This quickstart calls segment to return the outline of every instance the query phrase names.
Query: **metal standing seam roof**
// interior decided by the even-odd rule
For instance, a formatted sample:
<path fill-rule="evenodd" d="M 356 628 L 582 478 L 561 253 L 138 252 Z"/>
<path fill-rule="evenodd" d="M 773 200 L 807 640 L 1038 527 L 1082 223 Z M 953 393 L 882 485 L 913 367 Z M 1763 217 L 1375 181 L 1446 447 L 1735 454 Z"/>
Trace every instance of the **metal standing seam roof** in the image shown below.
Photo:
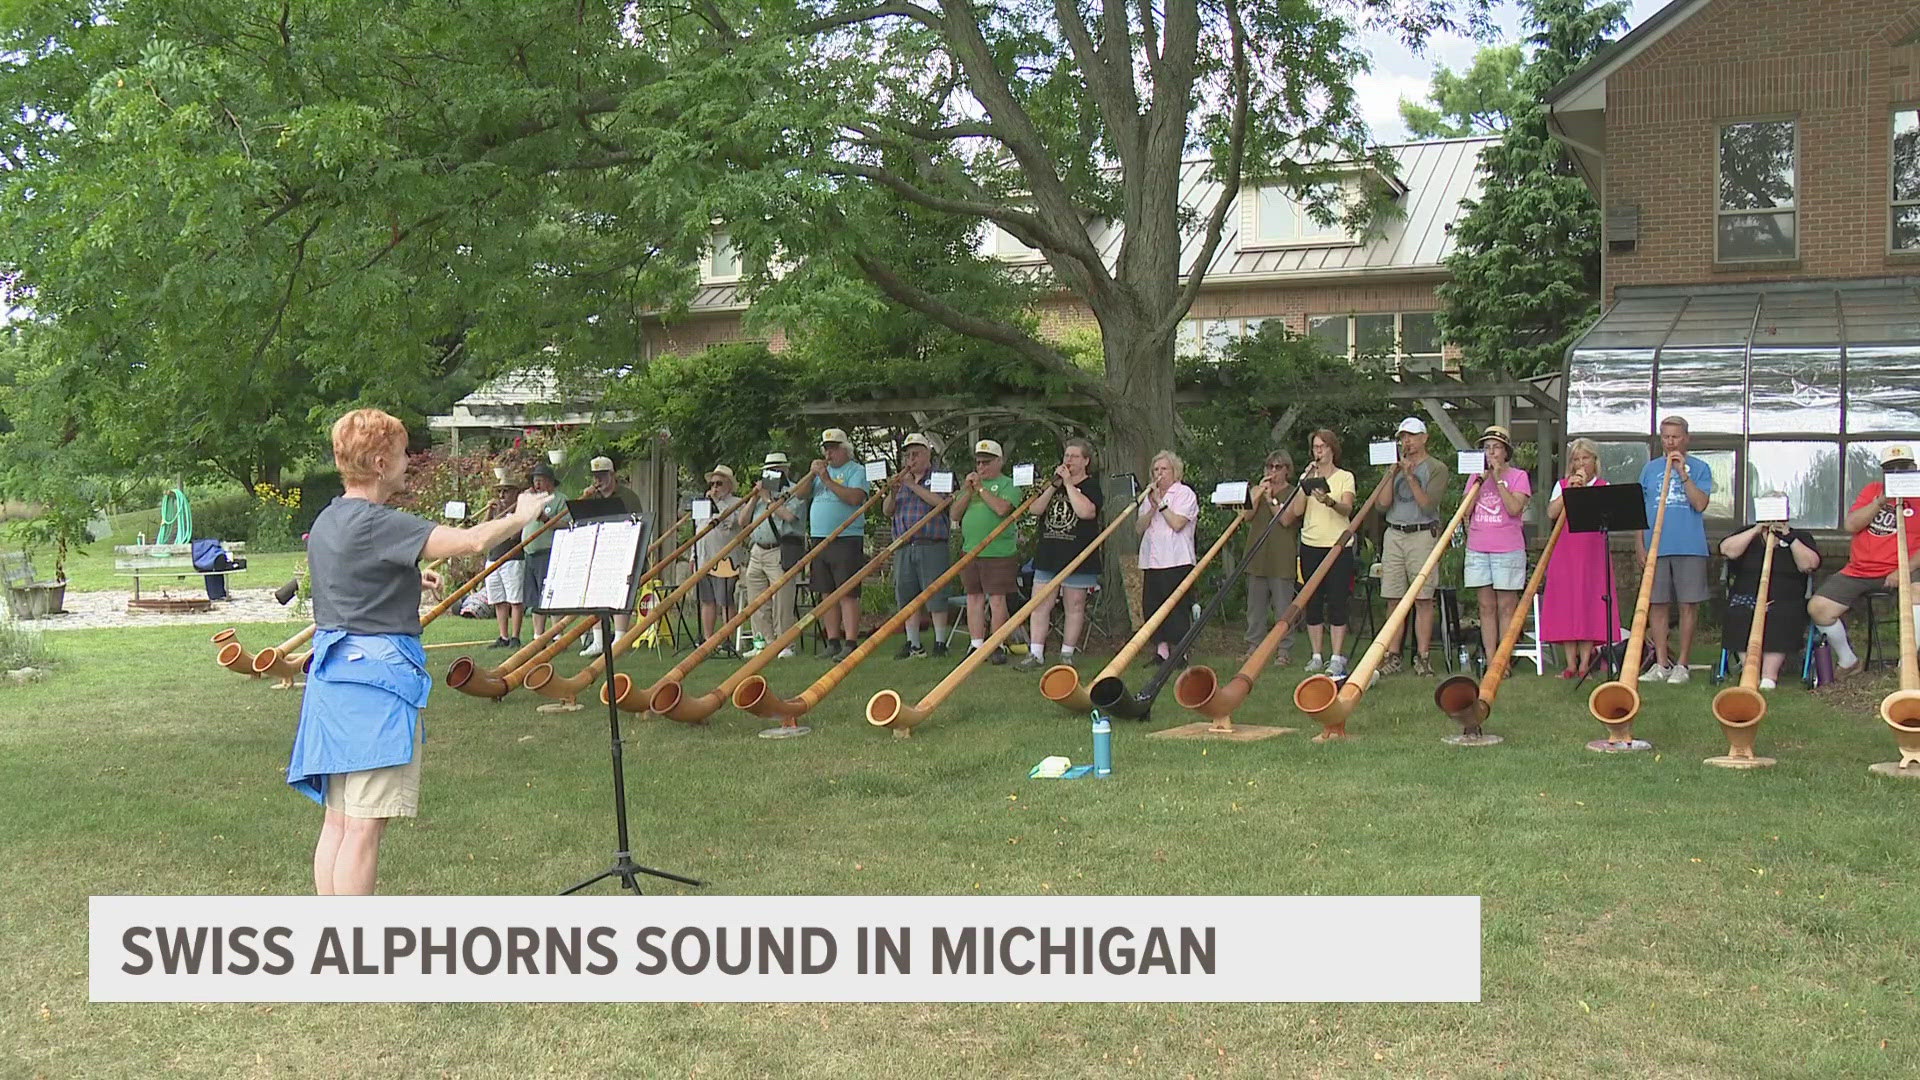
<path fill-rule="evenodd" d="M 1466 212 L 1463 201 L 1479 196 L 1481 181 L 1480 158 L 1483 151 L 1500 140 L 1493 136 L 1410 142 L 1384 147 L 1395 161 L 1394 177 L 1406 190 L 1397 202 L 1403 214 L 1382 224 L 1379 237 L 1360 243 L 1345 242 L 1240 248 L 1241 201 L 1253 197 L 1254 189 L 1245 185 L 1229 213 L 1207 275 L 1209 285 L 1276 277 L 1338 277 L 1401 269 L 1438 270 L 1453 249 L 1452 227 Z M 1183 164 L 1181 202 L 1200 216 L 1210 209 L 1220 187 L 1206 175 L 1211 162 L 1201 159 Z M 740 310 L 749 305 L 738 283 L 703 284 L 688 303 L 690 311 Z M 1092 224 L 1090 232 L 1107 266 L 1116 267 L 1124 229 L 1118 222 L 1103 221 Z M 1190 273 L 1202 239 L 1200 222 L 1183 232 L 1181 275 Z"/>

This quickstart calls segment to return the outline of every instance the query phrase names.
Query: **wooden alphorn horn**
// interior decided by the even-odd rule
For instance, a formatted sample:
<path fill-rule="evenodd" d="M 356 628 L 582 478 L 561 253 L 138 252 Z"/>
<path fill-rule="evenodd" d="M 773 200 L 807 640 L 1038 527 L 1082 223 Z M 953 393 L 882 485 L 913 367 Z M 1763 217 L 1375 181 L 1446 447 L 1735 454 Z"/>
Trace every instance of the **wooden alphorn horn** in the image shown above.
<path fill-rule="evenodd" d="M 1323 742 L 1348 738 L 1344 724 L 1364 693 L 1386 651 L 1387 644 L 1401 627 L 1417 602 L 1418 595 L 1449 549 L 1455 532 L 1472 508 L 1485 476 L 1483 471 L 1468 483 L 1459 507 L 1424 562 L 1357 666 L 1339 684 L 1325 673 L 1317 673 L 1302 681 L 1293 692 L 1296 708 L 1318 720 L 1324 728 L 1312 741 Z"/>
<path fill-rule="evenodd" d="M 1249 511 L 1237 511 L 1218 538 L 1196 562 L 1167 599 L 1143 621 L 1142 625 L 1113 658 L 1092 680 L 1083 684 L 1078 671 L 1070 664 L 1058 664 L 1044 672 L 1040 681 L 1040 689 L 1044 697 L 1078 713 L 1089 712 L 1094 706 L 1091 696 L 1091 689 L 1113 679 L 1118 684 L 1112 692 L 1121 697 L 1127 697 L 1122 674 L 1178 605 L 1194 603 L 1190 591 L 1240 526 L 1251 517 Z"/>
<path fill-rule="evenodd" d="M 863 520 L 866 513 L 887 493 L 887 485 L 882 485 L 825 537 L 812 545 L 800 558 L 761 594 L 739 608 L 737 614 L 722 625 L 697 648 L 647 688 L 637 693 L 633 692 L 630 679 L 622 684 L 622 674 L 616 672 L 613 688 L 617 696 L 614 703 L 631 712 L 648 712 L 649 704 L 664 685 L 683 681 L 686 676 L 732 638 L 736 631 L 764 605 L 772 601 L 836 539 L 856 521 Z M 704 723 L 706 717 L 702 716 L 681 722 Z M 603 686 L 602 697 L 607 695 Z"/>
<path fill-rule="evenodd" d="M 1468 675 L 1460 674 L 1449 677 L 1436 688 L 1434 698 L 1435 704 L 1461 727 L 1461 735 L 1466 738 L 1480 737 L 1500 686 L 1511 669 L 1511 660 L 1531 612 L 1533 600 L 1543 585 L 1552 553 L 1565 530 L 1568 515 L 1563 512 L 1550 532 L 1538 560 L 1482 678 L 1477 681 Z"/>
<path fill-rule="evenodd" d="M 1056 487 L 1057 481 L 1051 479 L 1017 505 L 979 542 L 965 552 L 946 573 L 936 580 L 837 663 L 793 699 L 783 699 L 772 693 L 764 677 L 757 674 L 739 682 L 731 695 L 735 706 L 763 718 L 780 720 L 790 726 L 834 689 L 856 667 L 881 646 L 943 588 L 967 564 L 971 562 L 1006 529 L 1013 528 L 1033 503 Z"/>
<path fill-rule="evenodd" d="M 758 693 L 764 696 L 767 688 L 759 674 L 779 653 L 799 640 L 814 624 L 815 616 L 811 612 L 765 646 L 761 654 L 742 665 L 704 695 L 687 697 L 682 681 L 661 682 L 650 696 L 634 692 L 631 682 L 618 673 L 613 681 L 617 705 L 628 711 L 650 711 L 682 723 L 701 723 L 734 697 L 736 689 L 753 679 Z M 948 510 L 955 497 L 950 493 L 876 554 L 847 581 L 815 603 L 814 612 L 826 610 L 859 588 L 864 579 L 909 542 L 929 523 Z M 892 620 L 873 636 L 882 639 L 903 623 L 904 619 Z M 917 611 L 923 601 L 908 604 L 905 611 Z M 934 587 L 942 586 L 951 577 L 943 577 Z M 931 590 L 922 593 L 923 598 L 932 596 Z"/>
<path fill-rule="evenodd" d="M 739 546 L 749 538 L 752 532 L 795 492 L 790 488 L 774 499 L 707 562 L 698 566 L 688 578 L 661 600 L 648 615 L 639 619 L 578 673 L 565 677 L 556 677 L 551 661 L 531 665 L 521 684 L 543 696 L 573 706 L 578 694 L 597 678 L 607 662 L 624 654 L 648 630 L 672 611 L 674 607 Z M 584 617 L 580 623 L 589 625 L 595 620 Z"/>
<path fill-rule="evenodd" d="M 239 643 L 236 628 L 228 627 L 212 635 L 211 640 L 217 648 L 216 662 L 221 666 L 240 674 L 260 679 L 265 672 L 256 672 L 253 667 L 256 654 L 247 652 Z M 310 640 L 318 626 L 310 622 L 305 628 L 272 650 L 279 654 L 285 654 Z M 425 569 L 435 569 L 444 563 L 444 558 L 430 563 Z"/>
<path fill-rule="evenodd" d="M 1294 599 L 1231 680 L 1222 685 L 1212 667 L 1200 665 L 1186 669 L 1175 683 L 1175 699 L 1183 706 L 1211 719 L 1210 731 L 1231 731 L 1231 714 L 1243 704 L 1255 682 L 1270 662 L 1279 645 L 1298 623 L 1312 597 L 1331 571 L 1338 555 L 1352 540 L 1370 512 L 1376 509 L 1394 477 L 1391 472 L 1376 487 L 1350 520 L 1330 552 L 1297 592 Z"/>
<path fill-rule="evenodd" d="M 1912 604 L 1911 563 L 1906 540 L 1905 499 L 1896 499 L 1894 506 L 1898 583 L 1900 647 L 1900 688 L 1886 695 L 1879 706 L 1880 717 L 1893 729 L 1901 756 L 1894 768 L 1901 771 L 1920 765 L 1920 658 L 1916 658 L 1916 637 Z"/>
<path fill-rule="evenodd" d="M 1589 694 L 1589 709 L 1594 718 L 1606 726 L 1612 743 L 1632 743 L 1632 722 L 1640 707 L 1640 696 L 1637 689 L 1658 555 L 1674 465 L 1669 458 L 1661 483 L 1659 498 L 1625 655 L 1618 679 L 1598 686 Z"/>
<path fill-rule="evenodd" d="M 1757 541 L 1765 544 L 1751 625 L 1739 684 L 1720 690 L 1711 701 L 1712 713 L 1729 738 L 1729 750 L 1725 758 L 1743 765 L 1772 764 L 1772 759 L 1755 757 L 1754 748 L 1758 725 L 1767 710 L 1766 698 L 1759 692 L 1765 622 L 1768 611 L 1771 570 L 1777 544 L 1770 524 L 1763 526 Z"/>
<path fill-rule="evenodd" d="M 1150 488 L 1135 500 L 1131 500 L 1085 548 L 1071 559 L 1045 584 L 1037 588 L 1029 601 L 1007 617 L 1001 628 L 993 633 L 915 705 L 906 705 L 901 694 L 892 688 L 879 691 L 869 699 L 865 711 L 869 723 L 875 726 L 891 728 L 899 738 L 907 736 L 943 702 L 959 684 L 985 663 L 1016 630 L 1025 625 L 1033 610 L 1056 594 L 1071 575 L 1099 549 L 1101 545 L 1123 525 L 1139 503 L 1151 495 Z"/>
<path fill-rule="evenodd" d="M 468 656 L 459 657 L 449 667 L 446 677 L 447 685 L 471 696 L 499 700 L 521 685 L 527 675 L 540 665 L 548 663 L 595 627 L 598 619 L 590 617 L 556 618 L 545 631 L 492 669 L 482 669 Z M 690 550 L 721 521 L 721 514 L 715 517 L 665 556 L 655 560 L 641 573 L 640 580 L 647 581 Z M 692 514 L 689 510 L 648 547 L 649 552 L 677 533 L 678 528 Z"/>

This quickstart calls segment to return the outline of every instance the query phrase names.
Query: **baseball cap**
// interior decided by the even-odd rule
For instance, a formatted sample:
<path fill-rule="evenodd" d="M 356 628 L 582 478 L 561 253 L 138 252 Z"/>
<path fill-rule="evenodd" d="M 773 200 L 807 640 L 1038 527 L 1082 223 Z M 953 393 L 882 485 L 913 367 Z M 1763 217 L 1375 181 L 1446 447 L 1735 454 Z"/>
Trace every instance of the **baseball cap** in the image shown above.
<path fill-rule="evenodd" d="M 789 465 L 789 457 L 783 452 L 774 451 L 767 454 L 763 460 L 763 466 L 779 466 L 784 467 Z"/>
<path fill-rule="evenodd" d="M 1881 451 L 1880 460 L 1883 466 L 1895 461 L 1913 462 L 1915 458 L 1912 449 L 1906 444 L 1894 444 L 1886 447 Z"/>
<path fill-rule="evenodd" d="M 912 433 L 907 436 L 903 443 L 903 447 L 922 446 L 931 449 L 931 445 L 926 435 L 919 433 Z"/>
<path fill-rule="evenodd" d="M 589 467 L 590 472 L 610 472 L 614 470 L 614 465 L 610 457 L 598 456 L 591 459 Z"/>
<path fill-rule="evenodd" d="M 824 430 L 820 438 L 821 445 L 842 444 L 849 444 L 850 440 L 846 432 L 839 428 L 829 428 Z"/>
<path fill-rule="evenodd" d="M 1395 431 L 1396 435 L 1405 433 L 1420 434 L 1426 434 L 1428 430 L 1427 425 L 1417 417 L 1407 417 L 1401 421 Z"/>
<path fill-rule="evenodd" d="M 735 473 L 729 466 L 723 464 L 716 466 L 706 474 L 706 479 L 711 481 L 717 477 L 722 477 L 731 482 L 738 482 Z"/>
<path fill-rule="evenodd" d="M 983 439 L 974 444 L 974 454 L 979 455 L 989 455 L 995 457 L 1003 457 L 1003 449 L 999 442 L 989 439 Z"/>

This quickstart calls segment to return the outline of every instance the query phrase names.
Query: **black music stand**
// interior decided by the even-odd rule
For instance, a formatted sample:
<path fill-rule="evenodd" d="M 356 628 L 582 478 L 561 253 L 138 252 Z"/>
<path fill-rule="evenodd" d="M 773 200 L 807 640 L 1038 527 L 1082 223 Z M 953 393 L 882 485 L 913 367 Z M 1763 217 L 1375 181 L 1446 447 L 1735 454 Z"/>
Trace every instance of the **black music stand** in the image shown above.
<path fill-rule="evenodd" d="M 623 537 L 623 542 L 632 545 L 631 551 L 620 548 L 617 568 L 605 559 L 593 558 L 594 566 L 577 570 L 587 586 L 608 584 L 594 581 L 595 569 L 605 576 L 617 570 L 624 575 L 618 597 L 606 589 L 580 590 L 577 598 L 591 601 L 570 603 L 558 600 L 550 607 L 544 604 L 535 610 L 547 615 L 582 615 L 597 618 L 604 645 L 604 673 L 610 733 L 617 848 L 612 866 L 560 892 L 567 896 L 608 877 L 617 878 L 626 889 L 642 894 L 637 875 L 645 874 L 698 887 L 705 882 L 634 863 L 632 859 L 623 760 L 623 744 L 615 695 L 615 615 L 632 610 L 640 569 L 640 559 L 647 546 L 648 524 L 643 515 L 633 514 L 617 499 L 573 500 L 567 504 L 573 521 L 564 538 L 556 537 L 554 566 L 549 570 L 548 591 L 553 594 L 570 583 L 555 576 L 576 573 L 575 568 L 562 562 L 563 547 L 576 547 L 576 539 L 597 541 L 599 533 L 587 534 L 586 528 L 611 522 L 639 524 L 637 533 Z"/>
<path fill-rule="evenodd" d="M 1611 681 L 1618 678 L 1619 665 L 1614 656 L 1613 639 L 1619 629 L 1614 604 L 1614 582 L 1610 535 L 1612 531 L 1641 531 L 1649 527 L 1645 509 L 1643 489 L 1638 482 L 1562 488 L 1563 511 L 1567 516 L 1566 531 L 1573 533 L 1600 533 L 1604 535 L 1606 572 L 1603 600 L 1607 625 L 1607 639 L 1602 648 Z M 1588 672 L 1583 672 L 1576 689 L 1585 681 Z"/>

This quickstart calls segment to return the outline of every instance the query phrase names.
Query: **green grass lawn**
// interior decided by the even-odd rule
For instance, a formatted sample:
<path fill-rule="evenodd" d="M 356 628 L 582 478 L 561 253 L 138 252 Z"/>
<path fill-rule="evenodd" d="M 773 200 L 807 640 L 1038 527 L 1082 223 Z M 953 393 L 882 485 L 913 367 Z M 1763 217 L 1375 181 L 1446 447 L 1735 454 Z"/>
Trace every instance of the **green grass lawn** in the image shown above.
<path fill-rule="evenodd" d="M 1701 766 L 1726 747 L 1708 713 L 1711 686 L 1649 687 L 1639 729 L 1657 753 L 1603 757 L 1582 747 L 1601 731 L 1567 683 L 1520 674 L 1507 682 L 1491 725 L 1509 741 L 1485 751 L 1449 749 L 1425 679 L 1387 679 L 1364 699 L 1347 744 L 1315 746 L 1286 702 L 1298 672 L 1271 672 L 1239 720 L 1301 725 L 1303 733 L 1248 745 L 1143 740 L 1143 731 L 1189 719 L 1166 695 L 1154 724 L 1119 726 L 1110 781 L 1028 782 L 1025 770 L 1049 753 L 1090 759 L 1088 724 L 1042 701 L 1030 676 L 986 667 L 908 741 L 869 728 L 857 712 L 871 692 L 893 685 L 917 699 L 943 669 L 880 652 L 815 711 L 813 737 L 776 743 L 753 738 L 763 721 L 727 710 L 706 730 L 637 719 L 629 725 L 629 782 L 642 860 L 708 880 L 713 894 L 956 894 L 1479 894 L 1484 900 L 1484 1001 L 1465 1005 L 88 1005 L 85 975 L 85 900 L 91 893 L 302 894 L 319 811 L 281 782 L 297 700 L 215 668 L 206 627 L 49 634 L 59 665 L 51 681 L 0 691 L 0 849 L 8 853 L 0 1072 L 8 1076 L 1057 1076 L 1852 1077 L 1920 1075 L 1920 860 L 1915 851 L 1920 784 L 1870 777 L 1866 765 L 1895 757 L 1868 690 L 1834 701 L 1780 691 L 1759 737 L 1779 767 L 1745 774 Z M 495 705 L 438 689 L 429 711 L 424 816 L 389 831 L 380 875 L 385 893 L 548 894 L 604 866 L 612 846 L 604 715 L 538 716 L 525 693 Z M 773 665 L 774 688 L 792 696 L 825 666 L 811 658 Z M 445 619 L 429 640 L 492 637 L 485 624 Z M 254 648 L 294 630 L 295 624 L 244 628 Z M 667 665 L 650 655 L 627 666 L 644 681 Z M 690 682 L 703 691 L 722 674 L 715 661 Z M 434 651 L 437 672 L 460 650 Z"/>

